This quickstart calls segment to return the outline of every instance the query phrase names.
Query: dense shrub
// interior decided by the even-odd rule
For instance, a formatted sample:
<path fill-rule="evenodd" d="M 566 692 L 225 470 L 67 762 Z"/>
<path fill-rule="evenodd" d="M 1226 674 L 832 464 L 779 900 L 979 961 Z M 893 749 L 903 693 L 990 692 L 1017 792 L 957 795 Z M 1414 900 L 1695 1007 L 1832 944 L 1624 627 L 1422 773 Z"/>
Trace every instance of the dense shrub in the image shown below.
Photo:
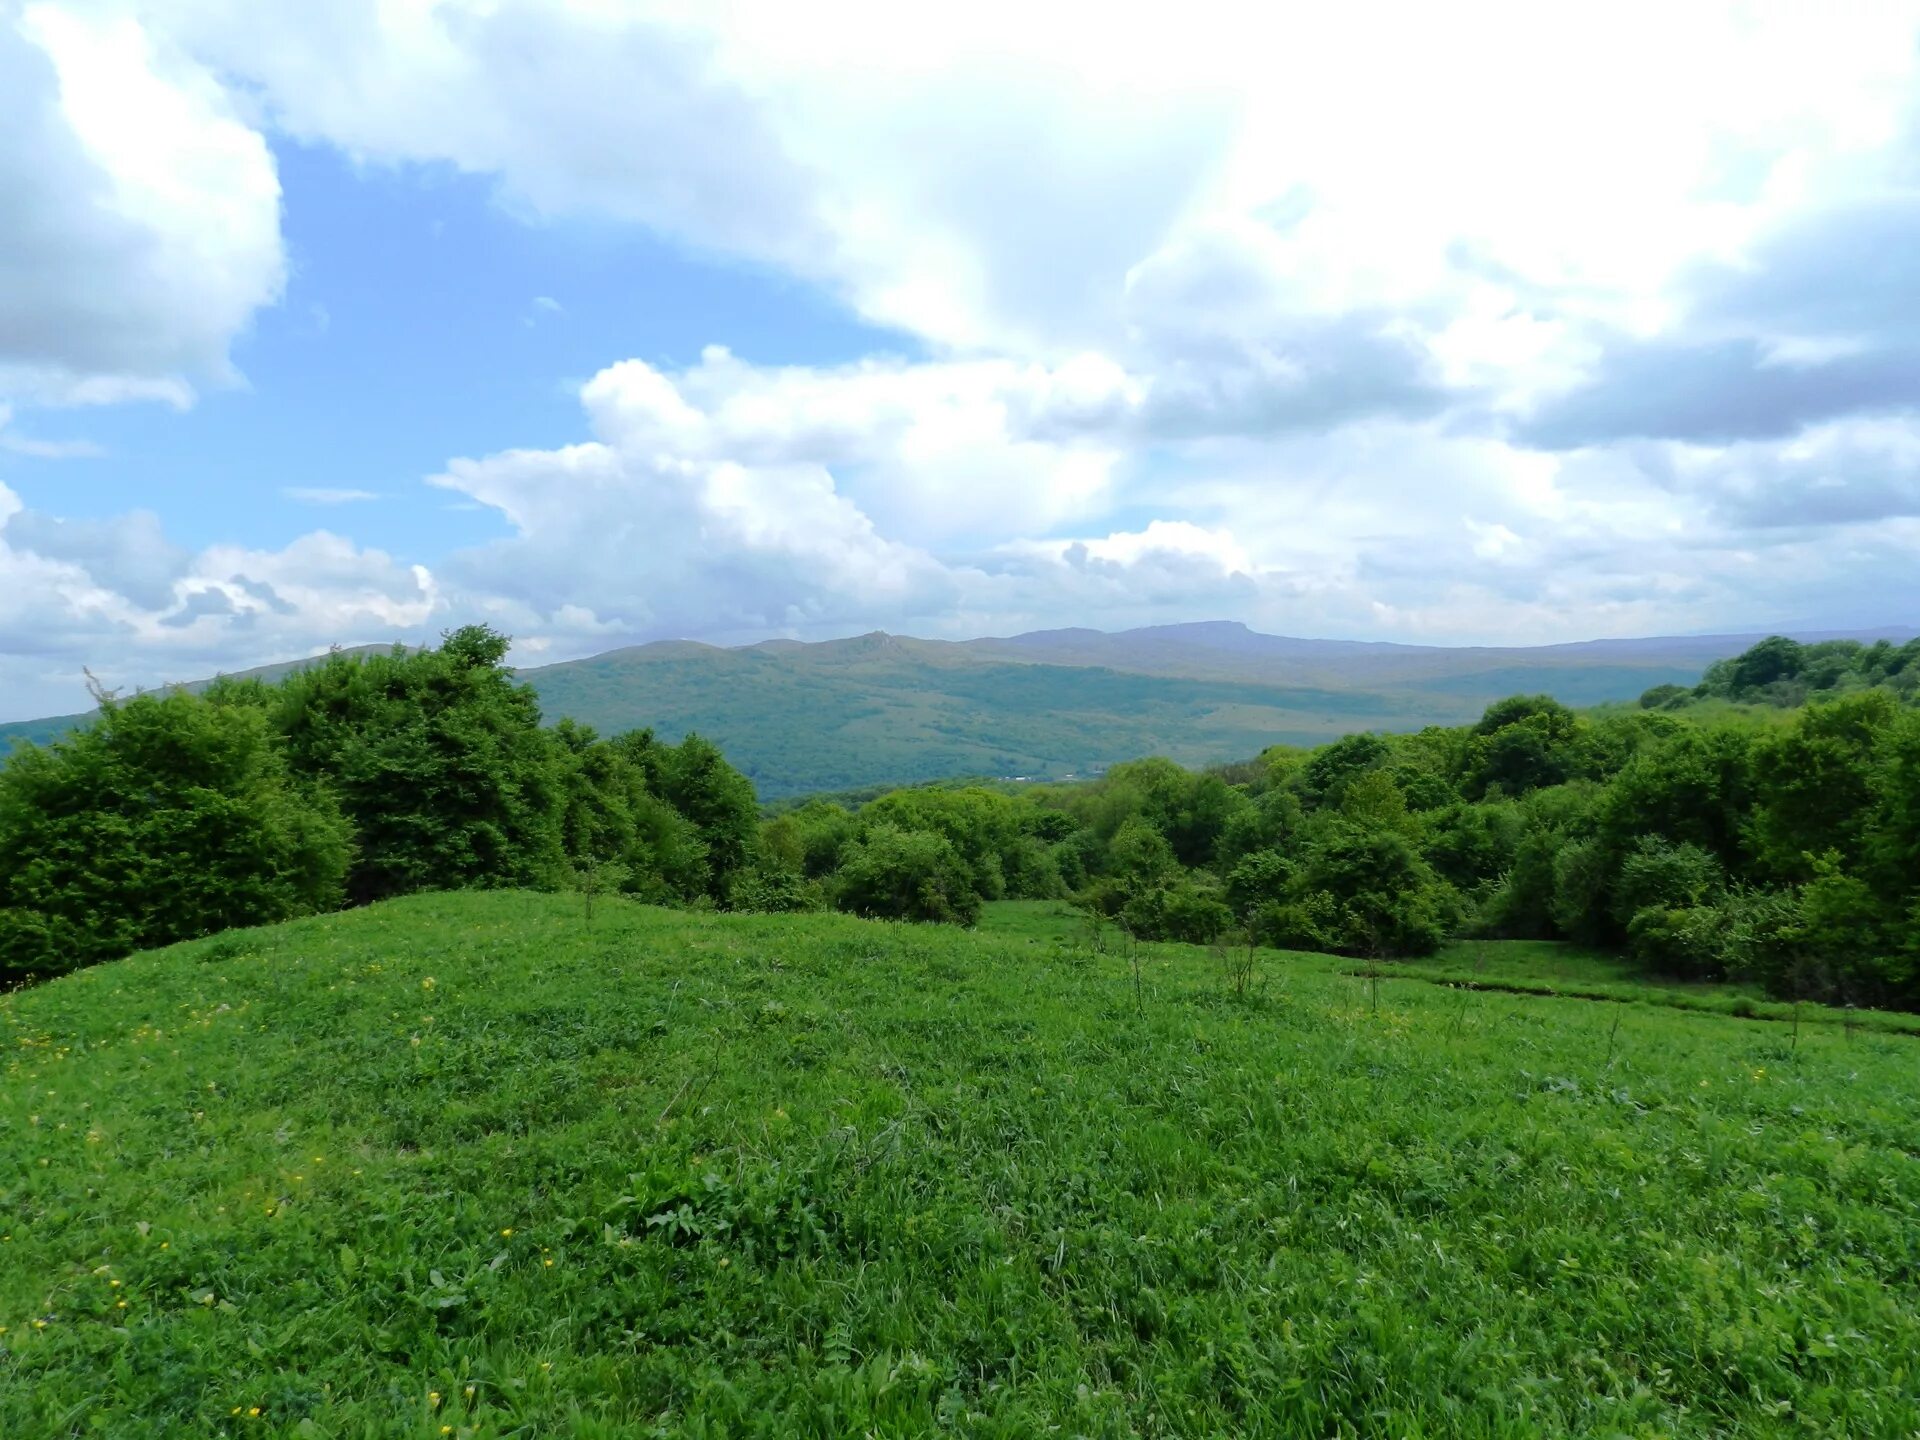
<path fill-rule="evenodd" d="M 484 885 L 559 885 L 566 879 L 557 770 L 532 689 L 515 683 L 503 664 L 508 641 L 495 632 L 476 626 L 451 632 L 438 649 L 363 658 L 340 655 L 295 675 L 264 695 L 268 715 L 283 739 L 287 764 L 298 778 L 333 790 L 353 828 L 357 844 L 347 889 L 355 904 L 419 890 Z"/>
<path fill-rule="evenodd" d="M 1119 911 L 1119 922 L 1128 933 L 1139 939 L 1205 944 L 1216 940 L 1232 923 L 1232 912 L 1217 897 L 1189 883 L 1160 884 L 1129 896 Z"/>
<path fill-rule="evenodd" d="M 910 831 L 880 823 L 852 845 L 833 883 L 833 902 L 840 910 L 871 917 L 973 925 L 979 917 L 981 902 L 966 865 L 946 837 L 927 831 Z"/>
<path fill-rule="evenodd" d="M 295 784 L 261 712 L 179 693 L 102 702 L 98 723 L 44 748 L 23 747 L 0 773 L 0 973 L 16 976 L 61 972 L 141 948 L 328 908 L 339 903 L 350 854 L 349 829 L 327 791 Z"/>
<path fill-rule="evenodd" d="M 1328 827 L 1311 847 L 1287 893 L 1287 902 L 1267 923 L 1292 925 L 1293 930 L 1275 943 L 1374 957 L 1426 955 L 1436 950 L 1456 919 L 1457 902 L 1407 838 L 1393 831 L 1339 822 Z"/>

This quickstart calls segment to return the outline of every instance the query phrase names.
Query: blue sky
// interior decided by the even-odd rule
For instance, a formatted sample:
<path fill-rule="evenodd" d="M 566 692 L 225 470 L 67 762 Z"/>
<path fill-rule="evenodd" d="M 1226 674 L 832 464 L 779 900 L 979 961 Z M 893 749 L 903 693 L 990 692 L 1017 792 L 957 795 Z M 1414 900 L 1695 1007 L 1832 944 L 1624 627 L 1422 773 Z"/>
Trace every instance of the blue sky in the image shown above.
<path fill-rule="evenodd" d="M 611 358 L 637 357 L 667 369 L 693 363 L 717 335 L 763 364 L 841 364 L 871 353 L 913 354 L 912 337 L 863 324 L 831 296 L 773 272 L 590 218 L 516 219 L 495 200 L 495 182 L 438 164 L 358 164 L 334 148 L 275 141 L 288 276 L 281 300 L 260 310 L 231 348 L 243 382 L 206 390 L 187 411 L 152 403 L 63 412 L 56 428 L 63 438 L 99 446 L 100 457 L 53 466 L 0 452 L 0 474 L 28 506 L 69 517 L 106 519 L 138 507 L 161 511 L 172 539 L 192 548 L 223 541 L 270 548 L 317 524 L 342 524 L 399 552 L 430 560 L 505 531 L 500 517 L 421 483 L 454 455 L 562 445 L 579 437 L 579 387 Z M 366 493 L 376 498 L 330 505 L 289 497 L 295 491 Z"/>
<path fill-rule="evenodd" d="M 762 0 L 403 0 L 262 7 L 237 0 L 0 0 L 0 324 L 0 719 L 78 708 L 86 665 L 112 684 L 149 684 L 482 620 L 508 631 L 528 663 L 658 638 L 824 637 L 876 628 L 943 636 L 1230 617 L 1285 634 L 1525 644 L 1612 635 L 1912 624 L 1920 528 L 1920 3 L 1851 8 L 1480 3 L 1460 11 L 1393 3 L 1269 14 L 1215 0 L 1139 15 L 1000 0 L 932 14 L 846 0 L 803 10 Z"/>

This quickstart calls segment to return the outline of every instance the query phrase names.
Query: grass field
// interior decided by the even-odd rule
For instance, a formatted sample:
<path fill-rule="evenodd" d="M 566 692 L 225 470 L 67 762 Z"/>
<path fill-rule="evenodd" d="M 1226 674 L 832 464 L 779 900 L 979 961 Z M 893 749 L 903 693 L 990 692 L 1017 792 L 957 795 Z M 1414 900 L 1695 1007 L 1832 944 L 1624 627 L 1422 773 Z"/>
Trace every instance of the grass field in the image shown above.
<path fill-rule="evenodd" d="M 1236 999 L 1207 951 L 1092 952 L 1038 910 L 997 910 L 984 934 L 823 918 L 697 916 L 603 902 L 589 927 L 577 896 L 433 895 L 141 955 L 0 999 L 0 1436 L 1255 1435 L 1910 1435 L 1920 1428 L 1920 1050 L 1906 1037 L 1811 1024 L 1802 1032 L 1694 1011 L 1457 989 L 1401 977 L 1355 978 L 1327 957 L 1263 956 L 1251 997 Z"/>
<path fill-rule="evenodd" d="M 1318 954 L 1262 950 L 1256 957 L 1255 974 L 1372 976 L 1423 980 L 1455 988 L 1606 1001 L 1698 1011 L 1805 1027 L 1826 1026 L 1920 1037 L 1920 1014 L 1840 1008 L 1768 999 L 1760 986 L 1746 983 L 1690 982 L 1650 975 L 1624 955 L 1550 940 L 1463 940 L 1448 943 L 1438 955 L 1422 960 L 1381 961 L 1376 968 L 1363 961 Z M 1000 938 L 1073 945 L 1089 943 L 1086 917 L 1064 901 L 996 901 L 985 906 L 980 931 Z M 1180 958 L 1193 965 L 1220 962 L 1209 950 L 1177 944 L 1147 943 L 1141 951 L 1164 960 Z M 1110 948 L 1121 945 L 1120 933 L 1110 927 L 1101 943 Z"/>

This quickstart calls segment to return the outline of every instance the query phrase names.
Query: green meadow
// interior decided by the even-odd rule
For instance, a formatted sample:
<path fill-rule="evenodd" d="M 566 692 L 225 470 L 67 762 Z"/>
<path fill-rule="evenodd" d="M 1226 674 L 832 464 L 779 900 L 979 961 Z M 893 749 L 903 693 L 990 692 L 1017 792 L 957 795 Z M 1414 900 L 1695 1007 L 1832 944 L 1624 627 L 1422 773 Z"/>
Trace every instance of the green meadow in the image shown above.
<path fill-rule="evenodd" d="M 565 894 L 429 894 L 137 954 L 0 998 L 0 1436 L 1449 1436 L 1910 1435 L 1920 1428 L 1920 1049 L 1913 1038 L 1810 1014 L 1803 1023 L 1435 983 L 1401 967 L 1259 952 L 1122 944 L 1047 906 L 993 906 L 977 932 L 825 916 L 717 916 Z M 1540 951 L 1482 958 L 1482 973 L 1576 963 Z"/>

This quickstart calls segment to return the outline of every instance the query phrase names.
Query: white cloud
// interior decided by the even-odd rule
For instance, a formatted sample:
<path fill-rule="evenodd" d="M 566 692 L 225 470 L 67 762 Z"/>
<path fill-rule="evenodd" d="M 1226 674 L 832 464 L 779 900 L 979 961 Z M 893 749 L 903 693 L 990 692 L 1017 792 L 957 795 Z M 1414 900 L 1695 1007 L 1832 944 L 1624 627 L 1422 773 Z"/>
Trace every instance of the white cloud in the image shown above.
<path fill-rule="evenodd" d="M 0 13 L 0 191 L 0 396 L 68 403 L 187 402 L 229 373 L 228 348 L 284 278 L 269 128 L 379 165 L 441 164 L 490 178 L 514 215 L 610 219 L 793 277 L 904 333 L 895 355 L 768 367 L 717 346 L 678 370 L 613 356 L 585 390 L 581 444 L 451 461 L 434 484 L 505 519 L 509 537 L 468 553 L 397 558 L 324 534 L 271 551 L 172 548 L 150 515 L 68 525 L 25 513 L 0 532 L 18 594 L 0 632 L 39 645 L 161 645 L 165 657 L 316 642 L 479 614 L 552 654 L 650 635 L 824 634 L 881 624 L 943 633 L 1230 614 L 1289 631 L 1497 640 L 1878 617 L 1917 556 L 1913 371 L 1920 349 L 1920 7 L 1629 3 L 1600 14 L 1520 2 L 1256 8 L 1210 0 L 1135 15 L 997 1 L 942 10 L 870 3 L 801 8 L 768 0 L 480 0 L 266 7 L 235 0 L 78 0 Z M 0 448 L 50 455 L 60 444 L 0 427 Z M 366 491 L 289 490 L 298 503 L 346 504 Z M 534 296 L 527 323 L 564 312 Z"/>
<path fill-rule="evenodd" d="M 329 644 L 424 638 L 445 610 L 445 597 L 432 573 L 326 532 L 311 533 L 274 552 L 223 545 L 192 553 L 170 542 L 156 516 L 139 511 L 106 520 L 63 520 L 27 509 L 8 487 L 0 488 L 0 719 L 71 712 L 85 707 L 84 667 L 115 689 L 184 681 L 324 650 Z"/>
<path fill-rule="evenodd" d="M 278 184 L 269 150 L 210 72 L 141 22 L 111 8 L 31 4 L 17 11 L 0 7 L 0 194 L 0 381 L 0 394 L 44 402 L 84 404 L 153 398 L 184 405 L 196 382 L 229 378 L 228 347 L 258 307 L 276 298 L 284 275 L 278 225 Z"/>

